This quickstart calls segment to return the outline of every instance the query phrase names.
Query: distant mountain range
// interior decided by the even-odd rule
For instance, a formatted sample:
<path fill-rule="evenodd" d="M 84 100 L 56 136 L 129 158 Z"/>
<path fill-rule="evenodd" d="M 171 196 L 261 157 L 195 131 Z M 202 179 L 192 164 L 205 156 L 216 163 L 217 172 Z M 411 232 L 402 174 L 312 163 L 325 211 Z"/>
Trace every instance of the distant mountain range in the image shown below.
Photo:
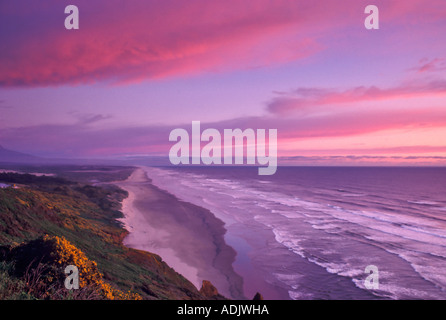
<path fill-rule="evenodd" d="M 42 162 L 42 158 L 41 158 L 31 155 L 19 152 L 6 149 L 0 145 L 0 163 L 33 163 Z"/>
<path fill-rule="evenodd" d="M 92 165 L 96 164 L 121 165 L 144 165 L 161 166 L 170 165 L 169 161 L 167 157 L 153 156 L 143 156 L 123 157 L 112 159 L 99 159 L 77 158 L 72 159 L 68 158 L 50 158 L 40 157 L 4 148 L 0 144 L 0 163 L 9 164 L 20 164 L 43 165 L 68 164 L 75 165 L 81 165 L 88 164 Z"/>

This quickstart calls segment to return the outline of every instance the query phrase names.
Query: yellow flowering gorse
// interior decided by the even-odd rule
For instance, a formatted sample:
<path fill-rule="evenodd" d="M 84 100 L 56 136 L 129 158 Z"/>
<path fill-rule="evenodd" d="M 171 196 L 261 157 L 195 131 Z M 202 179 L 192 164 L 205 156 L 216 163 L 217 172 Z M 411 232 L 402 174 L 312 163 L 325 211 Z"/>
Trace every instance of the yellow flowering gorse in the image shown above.
<path fill-rule="evenodd" d="M 97 289 L 98 292 L 107 299 L 132 300 L 140 300 L 141 296 L 138 294 L 130 292 L 125 293 L 120 290 L 114 288 L 109 284 L 103 281 L 103 276 L 99 271 L 96 262 L 89 259 L 87 257 L 81 250 L 76 247 L 63 237 L 45 235 L 43 239 L 46 242 L 51 242 L 54 248 L 51 256 L 55 259 L 55 263 L 62 266 L 73 265 L 77 267 L 79 271 L 79 284 L 80 288 L 88 286 Z"/>

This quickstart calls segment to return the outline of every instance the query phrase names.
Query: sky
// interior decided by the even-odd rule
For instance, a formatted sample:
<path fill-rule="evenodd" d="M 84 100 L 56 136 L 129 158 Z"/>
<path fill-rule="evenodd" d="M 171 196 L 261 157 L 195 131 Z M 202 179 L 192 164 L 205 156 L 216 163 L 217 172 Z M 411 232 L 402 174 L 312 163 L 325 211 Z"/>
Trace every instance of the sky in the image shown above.
<path fill-rule="evenodd" d="M 201 121 L 203 128 L 230 129 L 278 129 L 278 153 L 284 163 L 311 164 L 403 164 L 446 165 L 446 43 L 443 39 L 446 28 L 446 2 L 442 0 L 374 0 L 313 0 L 263 0 L 249 1 L 169 0 L 125 1 L 121 0 L 67 1 L 0 0 L 0 144 L 6 148 L 45 157 L 81 158 L 144 155 L 167 156 L 170 148 L 169 133 L 176 128 L 191 129 L 191 121 Z M 365 7 L 374 3 L 379 9 L 379 30 L 369 30 L 364 27 Z M 64 25 L 66 5 L 77 5 L 79 12 L 79 30 L 67 30 Z"/>

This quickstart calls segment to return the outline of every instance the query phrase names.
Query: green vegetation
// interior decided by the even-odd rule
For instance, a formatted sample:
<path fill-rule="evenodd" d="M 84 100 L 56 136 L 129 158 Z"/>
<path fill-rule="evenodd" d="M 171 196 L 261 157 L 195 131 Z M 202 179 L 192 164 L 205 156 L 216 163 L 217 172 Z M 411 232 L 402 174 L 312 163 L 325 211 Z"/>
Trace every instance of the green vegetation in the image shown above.
<path fill-rule="evenodd" d="M 120 202 L 127 196 L 126 192 L 112 185 L 94 186 L 71 181 L 58 177 L 40 177 L 8 173 L 0 175 L 0 182 L 16 183 L 22 186 L 18 189 L 10 188 L 0 189 L 0 299 L 124 299 L 141 297 L 145 299 L 207 299 L 190 282 L 171 268 L 157 255 L 128 248 L 122 245 L 122 241 L 128 232 L 115 220 L 122 215 L 120 211 Z M 90 275 L 80 273 L 85 278 L 95 279 L 76 292 L 66 290 L 63 286 L 65 264 L 75 261 L 78 256 L 84 257 L 82 261 L 92 266 Z M 67 255 L 72 258 L 61 259 Z"/>
<path fill-rule="evenodd" d="M 62 178 L 71 181 L 83 183 L 110 182 L 127 179 L 126 178 L 130 175 L 134 168 L 127 166 L 110 166 L 88 165 L 24 165 L 2 164 L 2 168 L 6 170 L 18 171 L 20 173 L 25 174 L 36 173 L 51 175 L 55 175 L 59 178 Z M 32 176 L 36 178 L 36 175 Z"/>
<path fill-rule="evenodd" d="M 5 173 L 0 173 L 0 181 L 17 184 L 22 184 L 41 185 L 39 186 L 48 185 L 67 185 L 72 183 L 65 179 L 56 177 L 47 176 L 43 175 L 44 176 L 38 176 L 30 174 L 22 174 L 7 172 Z"/>

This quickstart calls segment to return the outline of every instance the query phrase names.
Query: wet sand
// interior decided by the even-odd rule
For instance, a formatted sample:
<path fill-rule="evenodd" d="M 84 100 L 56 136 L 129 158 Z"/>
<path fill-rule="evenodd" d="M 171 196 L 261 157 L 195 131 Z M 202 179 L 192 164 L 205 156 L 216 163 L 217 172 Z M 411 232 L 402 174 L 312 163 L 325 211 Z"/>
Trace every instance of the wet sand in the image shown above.
<path fill-rule="evenodd" d="M 235 273 L 232 264 L 235 260 L 236 252 L 224 242 L 225 229 L 223 222 L 215 217 L 210 211 L 186 202 L 181 201 L 174 196 L 158 188 L 151 183 L 143 169 L 137 168 L 127 180 L 115 183 L 130 194 L 123 202 L 123 208 L 124 218 L 120 219 L 130 234 L 123 240 L 126 246 L 155 253 L 161 256 L 164 261 L 194 284 L 199 290 L 202 280 L 210 280 L 222 295 L 235 299 L 244 299 L 243 292 L 243 279 Z"/>

